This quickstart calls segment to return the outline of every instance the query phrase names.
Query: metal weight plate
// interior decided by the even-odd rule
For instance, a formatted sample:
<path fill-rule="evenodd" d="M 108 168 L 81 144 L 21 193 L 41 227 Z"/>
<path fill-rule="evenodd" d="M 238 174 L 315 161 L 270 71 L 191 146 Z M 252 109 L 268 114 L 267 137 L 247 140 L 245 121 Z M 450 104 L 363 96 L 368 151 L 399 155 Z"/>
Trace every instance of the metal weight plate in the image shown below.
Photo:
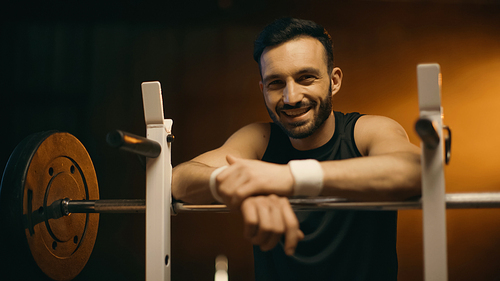
<path fill-rule="evenodd" d="M 2 220 L 11 228 L 7 237 L 11 243 L 18 243 L 11 251 L 30 251 L 33 262 L 50 278 L 56 280 L 71 280 L 79 274 L 87 262 L 93 249 L 97 233 L 99 218 L 99 214 L 74 214 L 56 219 L 50 218 L 51 203 L 59 199 L 68 198 L 72 200 L 99 200 L 97 180 L 93 164 L 85 148 L 78 139 L 68 133 L 52 132 L 46 132 L 30 136 L 20 144 L 12 154 L 2 177 L 0 204 L 2 211 Z M 19 258 L 17 262 L 25 263 Z M 19 256 L 19 253 L 11 254 Z"/>

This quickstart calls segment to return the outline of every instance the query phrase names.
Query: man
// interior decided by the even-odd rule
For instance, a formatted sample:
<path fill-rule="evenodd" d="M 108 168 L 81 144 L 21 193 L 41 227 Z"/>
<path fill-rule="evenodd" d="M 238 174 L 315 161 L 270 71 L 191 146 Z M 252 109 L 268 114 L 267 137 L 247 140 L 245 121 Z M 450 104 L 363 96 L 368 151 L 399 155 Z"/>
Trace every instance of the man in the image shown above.
<path fill-rule="evenodd" d="M 233 210 L 241 211 L 245 227 L 244 234 L 254 244 L 255 272 L 257 280 L 397 280 L 396 234 L 396 212 L 341 211 L 315 212 L 293 212 L 287 198 L 291 196 L 336 196 L 356 200 L 403 200 L 420 194 L 420 163 L 419 148 L 410 143 L 404 130 L 399 124 L 388 118 L 355 113 L 345 114 L 332 111 L 332 98 L 340 89 L 343 71 L 334 66 L 332 41 L 325 29 L 314 22 L 289 18 L 275 21 L 264 29 L 255 42 L 254 58 L 259 65 L 262 80 L 259 84 L 269 113 L 274 123 L 248 125 L 237 131 L 219 148 L 205 153 L 176 167 L 173 172 L 172 191 L 174 197 L 185 202 L 202 204 L 218 201 L 227 205 Z"/>

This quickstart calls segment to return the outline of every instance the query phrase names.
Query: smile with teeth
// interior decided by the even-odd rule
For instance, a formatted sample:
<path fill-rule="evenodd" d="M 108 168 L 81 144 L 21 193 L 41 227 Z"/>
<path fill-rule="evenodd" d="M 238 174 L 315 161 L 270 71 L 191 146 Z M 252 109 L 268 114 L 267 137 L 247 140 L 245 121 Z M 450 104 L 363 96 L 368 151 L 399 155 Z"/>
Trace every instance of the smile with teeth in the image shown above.
<path fill-rule="evenodd" d="M 280 112 L 289 117 L 297 117 L 302 115 L 308 112 L 311 108 L 309 107 L 303 107 L 301 108 L 292 109 L 284 110 L 280 110 L 282 111 Z"/>

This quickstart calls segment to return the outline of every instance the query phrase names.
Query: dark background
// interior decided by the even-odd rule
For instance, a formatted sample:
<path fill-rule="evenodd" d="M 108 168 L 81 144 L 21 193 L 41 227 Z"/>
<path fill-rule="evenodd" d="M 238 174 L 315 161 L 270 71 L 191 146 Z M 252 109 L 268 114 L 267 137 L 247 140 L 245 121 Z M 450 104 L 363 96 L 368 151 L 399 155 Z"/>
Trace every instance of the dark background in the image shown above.
<path fill-rule="evenodd" d="M 415 66 L 423 62 L 441 63 L 443 75 L 443 103 L 446 123 L 454 130 L 452 163 L 446 169 L 447 192 L 500 191 L 500 151 L 498 147 L 500 122 L 497 112 L 500 104 L 500 4 L 496 1 L 274 1 L 213 0 L 201 1 L 92 1 L 9 1 L 3 4 L 0 13 L 0 116 L 1 120 L 0 167 L 2 171 L 14 147 L 29 134 L 52 129 L 70 132 L 84 144 L 93 160 L 99 181 L 101 199 L 145 198 L 145 174 L 135 156 L 106 146 L 105 137 L 110 130 L 119 129 L 140 135 L 145 135 L 140 83 L 157 80 L 162 83 L 165 117 L 174 119 L 173 131 L 176 137 L 172 152 L 172 164 L 176 165 L 210 149 L 218 147 L 237 129 L 251 122 L 268 122 L 268 118 L 258 86 L 259 76 L 257 65 L 252 58 L 253 41 L 263 27 L 277 17 L 291 16 L 315 20 L 329 30 L 335 42 L 335 62 L 345 72 L 342 89 L 333 102 L 336 110 L 385 115 L 397 120 L 405 127 L 412 142 L 418 145 L 419 141 L 412 129 L 418 113 Z M 172 218 L 172 280 L 213 280 L 215 256 L 225 254 L 229 260 L 229 276 L 231 280 L 253 280 L 253 264 L 250 244 L 242 238 L 242 225 L 237 214 L 181 214 Z M 496 210 L 448 210 L 449 280 L 500 280 L 500 212 Z M 93 254 L 77 280 L 144 280 L 144 214 L 103 214 Z M 398 248 L 401 280 L 422 280 L 421 211 L 401 211 L 399 217 Z"/>

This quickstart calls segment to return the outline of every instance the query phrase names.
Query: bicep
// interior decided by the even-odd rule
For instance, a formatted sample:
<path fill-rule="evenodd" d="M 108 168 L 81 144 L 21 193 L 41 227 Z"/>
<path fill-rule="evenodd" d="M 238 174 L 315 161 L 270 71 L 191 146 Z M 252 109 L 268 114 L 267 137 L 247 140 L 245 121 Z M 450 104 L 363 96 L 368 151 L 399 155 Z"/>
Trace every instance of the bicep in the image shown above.
<path fill-rule="evenodd" d="M 264 153 L 268 143 L 270 132 L 270 128 L 269 124 L 259 123 L 255 123 L 245 126 L 236 132 L 220 147 L 202 154 L 201 154 L 190 161 L 201 163 L 213 167 L 218 167 L 228 165 L 225 157 L 229 154 L 240 158 L 249 159 L 261 159 Z"/>
<path fill-rule="evenodd" d="M 400 152 L 406 152 L 418 154 L 420 153 L 420 149 L 409 141 L 408 137 L 403 127 L 398 123 L 390 118 L 379 116 L 372 116 L 369 115 L 360 117 L 355 127 L 354 137 L 359 150 L 363 156 L 372 156 Z"/>

